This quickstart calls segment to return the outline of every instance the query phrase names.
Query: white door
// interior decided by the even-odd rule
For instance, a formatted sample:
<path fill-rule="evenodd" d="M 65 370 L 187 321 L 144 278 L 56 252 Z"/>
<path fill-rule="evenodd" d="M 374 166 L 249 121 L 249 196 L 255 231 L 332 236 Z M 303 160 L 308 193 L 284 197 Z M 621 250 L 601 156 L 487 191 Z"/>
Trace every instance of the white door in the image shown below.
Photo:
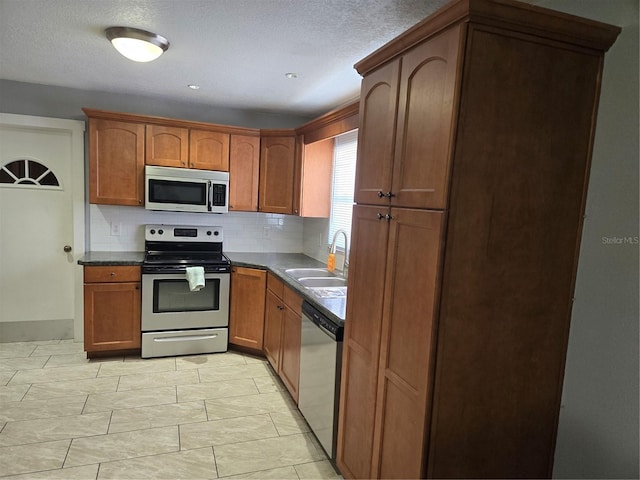
<path fill-rule="evenodd" d="M 21 115 L 0 114 L 0 320 L 6 337 L 16 337 L 8 333 L 10 328 L 31 332 L 24 340 L 46 339 L 47 331 L 58 332 L 66 325 L 67 336 L 82 337 L 82 299 L 76 298 L 82 287 L 82 277 L 77 264 L 78 256 L 84 254 L 83 187 L 84 183 L 83 122 Z M 30 338 L 37 330 L 39 338 Z M 38 322 L 29 324 L 19 322 Z"/>

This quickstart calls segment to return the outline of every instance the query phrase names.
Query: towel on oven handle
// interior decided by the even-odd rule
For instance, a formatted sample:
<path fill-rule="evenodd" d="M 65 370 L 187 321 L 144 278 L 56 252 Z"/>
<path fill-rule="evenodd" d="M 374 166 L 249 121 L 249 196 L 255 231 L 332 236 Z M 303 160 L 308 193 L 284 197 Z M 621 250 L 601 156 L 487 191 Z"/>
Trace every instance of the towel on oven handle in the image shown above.
<path fill-rule="evenodd" d="M 198 291 L 204 287 L 205 283 L 204 268 L 200 266 L 196 266 L 194 267 L 186 267 L 186 277 L 188 281 L 189 285 L 190 291 Z"/>

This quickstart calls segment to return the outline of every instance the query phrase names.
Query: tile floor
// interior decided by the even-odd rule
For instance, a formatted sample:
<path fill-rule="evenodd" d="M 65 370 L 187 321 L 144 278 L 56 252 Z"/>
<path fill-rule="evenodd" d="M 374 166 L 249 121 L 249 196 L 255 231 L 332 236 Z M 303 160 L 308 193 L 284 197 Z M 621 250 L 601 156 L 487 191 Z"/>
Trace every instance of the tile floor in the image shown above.
<path fill-rule="evenodd" d="M 0 477 L 12 478 L 81 479 L 209 479 L 213 478 L 318 479 L 339 478 L 288 393 L 265 360 L 235 352 L 145 360 L 135 357 L 118 357 L 95 360 L 86 360 L 81 342 L 55 341 L 0 343 Z"/>

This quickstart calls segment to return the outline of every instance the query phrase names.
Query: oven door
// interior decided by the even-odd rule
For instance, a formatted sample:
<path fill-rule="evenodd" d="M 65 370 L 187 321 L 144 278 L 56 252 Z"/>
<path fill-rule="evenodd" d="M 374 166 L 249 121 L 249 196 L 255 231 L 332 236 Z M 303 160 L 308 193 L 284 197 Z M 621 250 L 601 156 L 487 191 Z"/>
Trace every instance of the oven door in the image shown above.
<path fill-rule="evenodd" d="M 190 291 L 188 282 L 184 273 L 164 273 L 160 274 L 142 274 L 142 332 L 153 331 L 221 327 L 228 327 L 229 309 L 229 293 L 230 275 L 226 273 L 205 273 L 205 285 L 200 291 Z"/>

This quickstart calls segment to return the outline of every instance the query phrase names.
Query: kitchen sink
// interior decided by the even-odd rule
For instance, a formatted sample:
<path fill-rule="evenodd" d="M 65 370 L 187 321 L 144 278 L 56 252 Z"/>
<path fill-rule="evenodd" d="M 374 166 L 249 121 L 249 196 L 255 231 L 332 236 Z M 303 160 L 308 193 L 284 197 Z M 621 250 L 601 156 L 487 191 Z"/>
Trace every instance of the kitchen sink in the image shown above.
<path fill-rule="evenodd" d="M 297 280 L 306 277 L 335 277 L 336 275 L 325 268 L 293 268 L 285 270 L 285 273 Z"/>
<path fill-rule="evenodd" d="M 321 299 L 345 297 L 347 293 L 347 280 L 324 268 L 293 268 L 285 270 L 285 273 L 307 289 L 314 296 Z"/>
<path fill-rule="evenodd" d="M 344 278 L 334 276 L 332 277 L 308 277 L 298 278 L 297 281 L 301 284 L 306 287 L 341 287 L 346 286 L 347 282 Z"/>

